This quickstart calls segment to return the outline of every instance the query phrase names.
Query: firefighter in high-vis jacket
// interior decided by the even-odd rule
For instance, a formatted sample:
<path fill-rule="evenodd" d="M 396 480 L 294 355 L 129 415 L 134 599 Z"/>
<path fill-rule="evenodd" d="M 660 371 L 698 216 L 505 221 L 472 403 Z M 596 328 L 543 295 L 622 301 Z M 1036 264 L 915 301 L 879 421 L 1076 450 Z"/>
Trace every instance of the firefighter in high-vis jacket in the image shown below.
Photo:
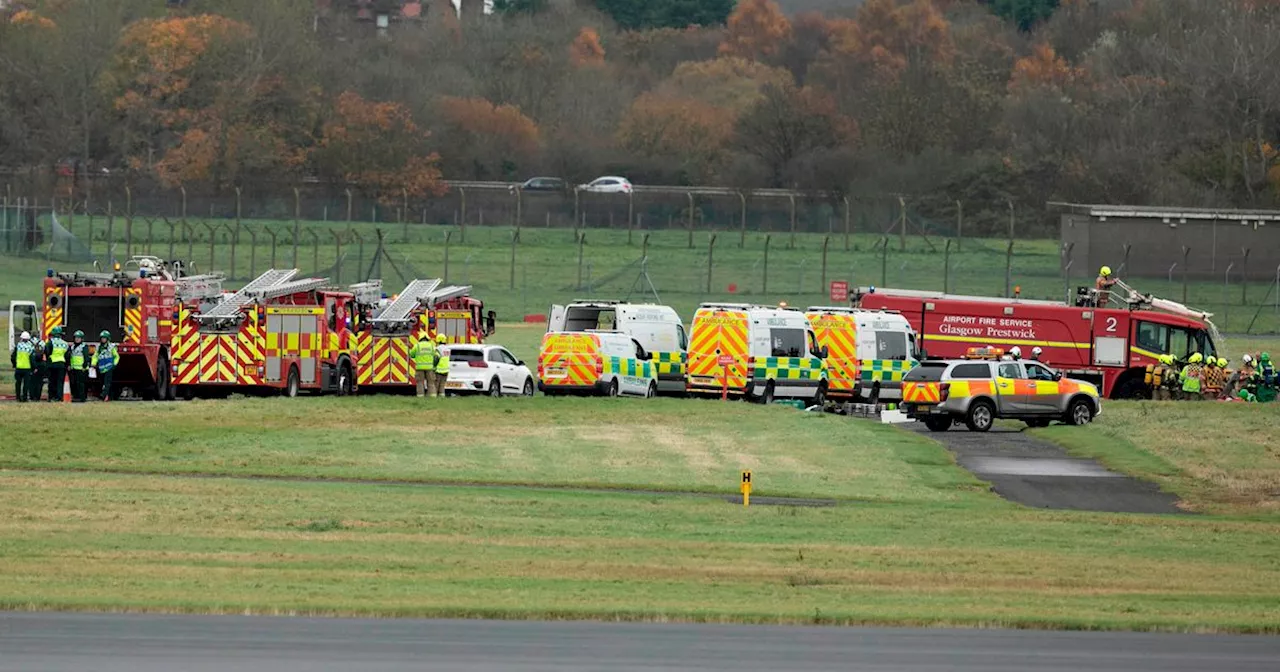
<path fill-rule="evenodd" d="M 415 365 L 415 392 L 417 397 L 430 396 L 435 396 L 434 381 L 437 350 L 435 345 L 428 333 L 424 332 L 411 348 L 409 354 Z"/>
<path fill-rule="evenodd" d="M 1165 354 L 1159 356 L 1157 364 L 1147 364 L 1144 381 L 1149 386 L 1151 400 L 1167 400 L 1172 398 L 1169 386 L 1170 380 L 1177 378 L 1173 366 L 1174 360 L 1172 355 Z"/>
<path fill-rule="evenodd" d="M 448 343 L 447 338 L 443 333 L 436 336 L 436 357 L 434 381 L 435 396 L 444 397 L 446 385 L 449 373 L 450 363 L 450 359 L 448 351 L 443 348 Z"/>
<path fill-rule="evenodd" d="M 1216 400 L 1220 394 L 1222 389 L 1225 384 L 1224 368 L 1221 364 L 1219 359 L 1214 356 L 1209 356 L 1206 360 L 1204 370 L 1202 392 L 1201 390 L 1202 399 L 1208 401 Z"/>
<path fill-rule="evenodd" d="M 70 377 L 70 383 L 73 403 L 84 403 L 87 399 L 88 377 L 88 371 L 90 363 L 89 354 L 89 346 L 84 341 L 84 331 L 77 330 L 73 335 L 73 341 L 70 347 L 68 357 L 68 373 Z"/>
<path fill-rule="evenodd" d="M 1183 400 L 1199 400 L 1204 376 L 1203 357 L 1200 353 L 1192 353 L 1188 359 L 1188 363 L 1180 373 L 1181 391 Z"/>

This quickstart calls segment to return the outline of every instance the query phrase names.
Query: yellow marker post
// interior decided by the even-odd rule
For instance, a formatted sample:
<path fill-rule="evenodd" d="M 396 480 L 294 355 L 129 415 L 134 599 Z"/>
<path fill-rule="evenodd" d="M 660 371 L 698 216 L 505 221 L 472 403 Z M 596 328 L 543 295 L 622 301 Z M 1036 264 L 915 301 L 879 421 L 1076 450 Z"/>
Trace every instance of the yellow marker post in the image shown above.
<path fill-rule="evenodd" d="M 749 502 L 752 484 L 751 480 L 752 476 L 750 469 L 742 471 L 740 490 L 742 494 L 743 507 L 749 506 Z"/>

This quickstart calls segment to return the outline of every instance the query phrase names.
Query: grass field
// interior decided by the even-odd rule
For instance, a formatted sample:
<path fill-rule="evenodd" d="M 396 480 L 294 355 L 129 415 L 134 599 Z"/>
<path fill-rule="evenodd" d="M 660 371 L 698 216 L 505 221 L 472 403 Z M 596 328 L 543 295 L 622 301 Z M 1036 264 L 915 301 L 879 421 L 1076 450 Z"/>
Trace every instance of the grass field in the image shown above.
<path fill-rule="evenodd" d="M 692 250 L 685 230 L 634 231 L 630 245 L 624 229 L 582 229 L 586 243 L 579 248 L 572 229 L 524 227 L 513 253 L 511 227 L 468 227 L 465 244 L 454 226 L 387 226 L 390 260 L 373 269 L 393 294 L 412 276 L 446 276 L 452 283 L 467 284 L 507 321 L 529 314 L 545 314 L 550 304 L 582 297 L 652 299 L 640 274 L 643 236 L 649 235 L 647 274 L 660 298 L 689 320 L 698 302 L 733 300 L 771 304 L 786 300 L 793 305 L 828 304 L 826 280 L 847 280 L 853 285 L 876 285 L 1000 296 L 1005 290 L 1005 240 L 965 239 L 962 249 L 946 254 L 946 241 L 909 238 L 904 252 L 891 237 L 885 257 L 878 250 L 880 235 L 853 234 L 846 251 L 844 235 L 797 234 L 793 249 L 787 233 L 772 233 L 766 266 L 764 233 L 748 233 L 741 249 L 738 231 L 716 231 L 716 243 L 709 255 L 710 232 L 696 231 Z M 292 223 L 245 221 L 257 234 L 256 247 L 243 233 L 233 261 L 226 227 L 218 235 L 211 251 L 204 227 L 197 225 L 198 238 L 189 245 L 178 239 L 172 247 L 172 257 L 194 258 L 199 269 L 218 269 L 241 281 L 271 266 L 272 249 L 263 227 L 277 231 L 276 266 L 293 266 Z M 376 241 L 375 225 L 364 222 L 351 225 L 367 242 L 335 245 L 334 234 L 346 231 L 347 223 L 304 222 L 297 262 L 305 274 L 319 271 L 345 284 L 369 274 Z M 1255 283 L 1248 291 L 1249 306 L 1241 306 L 1242 288 L 1211 281 L 1188 286 L 1188 303 L 1217 313 L 1216 321 L 1223 332 L 1280 333 L 1280 303 L 1265 283 Z M 1010 280 L 1027 298 L 1063 298 L 1069 286 L 1091 283 L 1094 269 L 1077 269 L 1069 283 L 1061 278 L 1058 242 L 1053 240 L 1016 241 Z M 0 301 L 37 296 L 46 268 L 69 265 L 28 258 L 0 257 Z M 105 231 L 100 223 L 94 231 L 93 253 L 104 260 L 127 258 L 121 230 L 109 241 L 101 239 Z M 157 225 L 149 247 L 139 232 L 130 252 L 170 257 L 167 226 Z M 1136 280 L 1140 289 L 1178 300 L 1183 296 L 1179 278 Z M 87 236 L 87 220 L 78 219 L 73 229 L 80 237 Z M 824 240 L 828 245 L 825 275 L 822 261 Z"/>
<path fill-rule="evenodd" d="M 0 460 L 0 607 L 171 611 L 964 625 L 1280 632 L 1280 518 L 1270 506 L 1238 502 L 1195 516 L 1148 516 L 1030 510 L 1002 501 L 953 463 L 945 450 L 929 439 L 867 422 L 738 404 L 671 400 L 453 399 L 432 404 L 405 397 L 96 405 L 75 408 L 0 406 L 0 430 L 13 437 Z M 753 469 L 757 495 L 821 496 L 840 500 L 834 508 L 742 507 L 714 498 L 673 494 L 524 489 L 510 483 L 733 493 L 742 468 Z M 294 482 L 238 478 L 249 475 L 505 483 L 497 487 L 438 487 L 342 482 Z M 1244 476 L 1251 467 L 1231 457 L 1220 468 Z M 1136 434 L 1134 452 L 1144 452 L 1147 434 Z M 229 478 L 181 478 L 181 474 L 225 475 Z"/>

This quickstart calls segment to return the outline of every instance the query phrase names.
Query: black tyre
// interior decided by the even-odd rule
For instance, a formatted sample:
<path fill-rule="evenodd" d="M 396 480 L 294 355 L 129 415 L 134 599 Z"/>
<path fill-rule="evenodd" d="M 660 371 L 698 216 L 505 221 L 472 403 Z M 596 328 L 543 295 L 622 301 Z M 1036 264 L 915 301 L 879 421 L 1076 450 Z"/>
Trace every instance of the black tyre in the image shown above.
<path fill-rule="evenodd" d="M 953 419 L 949 416 L 938 416 L 934 417 L 926 417 L 923 421 L 927 428 L 933 432 L 943 432 L 949 430 L 953 423 Z"/>
<path fill-rule="evenodd" d="M 1116 386 L 1112 394 L 1112 399 L 1123 400 L 1137 400 L 1150 398 L 1150 387 L 1137 377 L 1131 377 Z"/>
<path fill-rule="evenodd" d="M 825 383 L 821 383 L 815 396 L 812 401 L 812 405 L 817 406 L 825 406 L 827 389 Z"/>
<path fill-rule="evenodd" d="M 1072 425 L 1079 426 L 1085 425 L 1092 421 L 1093 417 L 1093 405 L 1087 400 L 1082 398 L 1073 400 L 1068 408 L 1067 422 Z"/>
<path fill-rule="evenodd" d="M 619 394 L 619 388 L 617 379 L 616 378 L 610 382 L 607 392 L 607 396 L 612 398 L 613 397 L 617 397 Z"/>
<path fill-rule="evenodd" d="M 766 405 L 773 404 L 775 400 L 775 385 L 774 381 L 768 381 L 765 386 L 765 390 L 761 398 L 761 402 Z"/>
<path fill-rule="evenodd" d="M 345 362 L 340 365 L 337 384 L 337 396 L 349 396 L 353 394 L 354 390 L 354 384 L 351 367 Z"/>
<path fill-rule="evenodd" d="M 300 381 L 298 372 L 296 367 L 291 367 L 287 379 L 286 386 L 282 392 L 283 396 L 290 398 L 294 398 L 298 396 L 300 388 Z"/>
<path fill-rule="evenodd" d="M 657 397 L 658 392 L 656 383 L 652 382 L 648 386 L 646 393 L 646 398 L 651 399 Z"/>
<path fill-rule="evenodd" d="M 980 400 L 973 403 L 971 405 L 966 418 L 966 425 L 970 431 L 979 432 L 988 432 L 994 424 L 995 414 L 993 405 L 987 401 Z"/>
<path fill-rule="evenodd" d="M 524 384 L 522 391 L 522 396 L 529 397 L 534 396 L 534 384 L 532 379 L 527 379 Z"/>
<path fill-rule="evenodd" d="M 497 378 L 491 380 L 487 393 L 491 397 L 502 397 L 502 392 L 500 383 Z"/>
<path fill-rule="evenodd" d="M 157 399 L 164 401 L 174 401 L 176 398 L 176 392 L 175 387 L 172 383 L 171 368 L 167 354 L 161 353 L 158 366 L 160 373 L 161 380 L 158 384 Z"/>
<path fill-rule="evenodd" d="M 1051 421 L 1048 419 L 1031 419 L 1025 421 L 1028 426 L 1032 428 L 1041 428 L 1048 427 Z"/>

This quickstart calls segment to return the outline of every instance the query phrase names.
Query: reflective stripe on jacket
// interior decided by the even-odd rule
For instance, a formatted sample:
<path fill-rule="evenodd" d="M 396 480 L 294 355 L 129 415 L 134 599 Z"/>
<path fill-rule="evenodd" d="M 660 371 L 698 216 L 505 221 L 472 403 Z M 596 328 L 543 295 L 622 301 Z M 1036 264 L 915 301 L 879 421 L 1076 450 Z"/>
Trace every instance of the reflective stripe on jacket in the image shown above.
<path fill-rule="evenodd" d="M 416 370 L 421 371 L 431 371 L 435 365 L 437 350 L 435 344 L 428 338 L 425 337 L 418 340 L 410 350 L 409 355 L 414 361 Z"/>
<path fill-rule="evenodd" d="M 118 355 L 116 347 L 112 342 L 105 344 L 100 344 L 93 356 L 93 365 L 101 372 L 111 371 L 117 363 L 118 359 Z"/>
<path fill-rule="evenodd" d="M 70 368 L 74 370 L 85 370 L 87 367 L 87 344 L 83 343 L 72 344 L 70 350 Z"/>
<path fill-rule="evenodd" d="M 447 351 L 439 350 L 439 354 L 435 366 L 435 372 L 438 374 L 446 374 L 449 372 L 450 362 L 450 358 Z"/>
<path fill-rule="evenodd" d="M 55 337 L 48 343 L 49 351 L 49 362 L 52 364 L 65 364 L 67 352 L 69 348 L 69 344 L 59 337 Z"/>

